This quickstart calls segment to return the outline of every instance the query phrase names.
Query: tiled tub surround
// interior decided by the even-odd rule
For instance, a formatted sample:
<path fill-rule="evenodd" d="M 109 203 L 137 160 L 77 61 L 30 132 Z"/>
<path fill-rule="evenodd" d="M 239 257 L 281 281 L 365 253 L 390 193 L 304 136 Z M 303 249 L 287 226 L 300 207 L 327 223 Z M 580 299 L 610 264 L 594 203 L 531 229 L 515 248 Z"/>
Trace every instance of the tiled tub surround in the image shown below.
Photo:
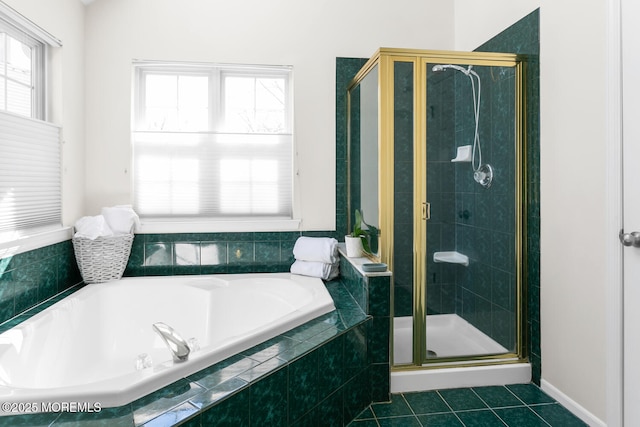
<path fill-rule="evenodd" d="M 333 300 L 321 279 L 285 273 L 252 273 L 188 276 L 139 277 L 87 286 L 60 302 L 19 325 L 3 336 L 0 345 L 0 364 L 5 374 L 0 385 L 0 402 L 22 403 L 26 402 L 97 401 L 104 407 L 115 407 L 127 404 L 179 379 L 192 374 L 334 310 Z M 170 351 L 151 326 L 158 321 L 164 322 L 187 339 L 197 340 L 199 346 L 181 363 L 173 362 Z M 142 361 L 142 354 L 152 366 L 147 369 L 134 366 Z"/>
<path fill-rule="evenodd" d="M 363 277 L 351 263 L 342 260 L 343 278 L 326 283 L 336 305 L 335 311 L 168 386 L 125 406 L 105 409 L 97 413 L 48 413 L 1 418 L 0 423 L 11 425 L 43 426 L 48 425 L 93 425 L 97 422 L 108 426 L 160 426 L 184 424 L 190 426 L 343 425 L 348 423 L 370 403 L 389 400 L 388 373 L 388 343 L 389 317 L 385 315 L 389 301 L 389 277 Z M 38 312 L 75 289 L 74 288 L 1 325 L 0 332 Z M 363 307 L 376 315 L 364 314 Z M 383 343 L 381 349 L 374 348 L 379 342 Z"/>
<path fill-rule="evenodd" d="M 0 323 L 19 315 L 26 310 L 75 285 L 79 284 L 82 280 L 76 263 L 71 240 L 0 259 Z"/>
<path fill-rule="evenodd" d="M 344 234 L 340 237 L 336 237 L 337 233 L 327 232 L 249 232 L 245 233 L 137 234 L 134 240 L 129 261 L 124 276 L 179 275 L 190 274 L 240 273 L 259 272 L 287 272 L 294 261 L 292 252 L 297 238 L 303 235 L 312 237 L 317 236 L 343 238 Z"/>

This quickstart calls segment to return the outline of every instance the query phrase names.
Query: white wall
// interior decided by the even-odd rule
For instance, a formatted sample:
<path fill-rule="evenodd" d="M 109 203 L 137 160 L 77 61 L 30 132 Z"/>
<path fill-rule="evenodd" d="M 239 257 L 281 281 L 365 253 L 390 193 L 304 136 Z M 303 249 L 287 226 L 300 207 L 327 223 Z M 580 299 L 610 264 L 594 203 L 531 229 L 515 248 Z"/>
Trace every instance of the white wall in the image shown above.
<path fill-rule="evenodd" d="M 286 64 L 294 66 L 295 92 L 295 131 L 299 177 L 296 210 L 303 218 L 302 228 L 308 230 L 331 230 L 335 224 L 335 57 L 369 57 L 380 47 L 451 49 L 453 41 L 453 6 L 447 2 L 406 0 L 388 1 L 355 0 L 347 2 L 336 0 L 305 2 L 294 0 L 263 1 L 257 0 L 214 2 L 205 0 L 98 0 L 87 6 L 86 23 L 87 205 L 87 214 L 95 214 L 101 206 L 131 201 L 129 168 L 131 161 L 130 136 L 131 88 L 131 59 L 201 61 L 225 63 Z"/>
<path fill-rule="evenodd" d="M 65 225 L 72 225 L 78 217 L 83 216 L 84 176 L 84 7 L 79 0 L 2 0 L 9 6 L 63 42 L 63 46 L 52 50 L 50 74 L 50 86 L 52 94 L 48 107 L 51 119 L 55 123 L 63 127 L 63 136 L 62 159 L 63 165 L 62 186 L 63 200 L 62 218 Z"/>
<path fill-rule="evenodd" d="M 601 420 L 605 419 L 606 388 L 605 361 L 606 350 L 605 321 L 605 202 L 605 112 L 606 12 L 604 2 L 533 0 L 515 2 L 508 0 L 494 0 L 479 2 L 472 0 L 457 0 L 455 9 L 456 49 L 471 50 L 536 8 L 540 7 L 541 75 L 540 79 L 541 115 L 541 311 L 542 379 Z"/>

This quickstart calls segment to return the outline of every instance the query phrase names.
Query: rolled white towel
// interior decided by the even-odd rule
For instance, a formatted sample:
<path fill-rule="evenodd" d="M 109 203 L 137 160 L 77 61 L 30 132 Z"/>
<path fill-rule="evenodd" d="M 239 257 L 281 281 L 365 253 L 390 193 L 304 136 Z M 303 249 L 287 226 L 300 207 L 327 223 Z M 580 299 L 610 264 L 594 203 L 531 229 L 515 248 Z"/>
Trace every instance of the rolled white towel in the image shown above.
<path fill-rule="evenodd" d="M 321 278 L 325 280 L 330 280 L 338 276 L 339 272 L 339 263 L 329 264 L 320 262 L 296 260 L 292 265 L 290 271 L 295 274 Z"/>
<path fill-rule="evenodd" d="M 115 234 L 129 234 L 135 231 L 135 229 L 139 224 L 139 218 L 135 211 L 133 210 L 131 205 L 117 205 L 119 206 L 108 207 L 104 207 L 101 212 L 108 224 Z"/>
<path fill-rule="evenodd" d="M 77 220 L 75 224 L 75 231 L 76 229 L 75 237 L 82 237 L 94 240 L 99 237 L 112 236 L 114 233 L 106 222 L 104 216 L 100 215 L 96 216 L 86 216 Z"/>
<path fill-rule="evenodd" d="M 293 249 L 293 255 L 298 260 L 318 262 L 329 264 L 333 264 L 339 261 L 338 248 L 338 243 L 337 239 L 324 237 L 318 238 L 302 236 L 297 239 Z"/>

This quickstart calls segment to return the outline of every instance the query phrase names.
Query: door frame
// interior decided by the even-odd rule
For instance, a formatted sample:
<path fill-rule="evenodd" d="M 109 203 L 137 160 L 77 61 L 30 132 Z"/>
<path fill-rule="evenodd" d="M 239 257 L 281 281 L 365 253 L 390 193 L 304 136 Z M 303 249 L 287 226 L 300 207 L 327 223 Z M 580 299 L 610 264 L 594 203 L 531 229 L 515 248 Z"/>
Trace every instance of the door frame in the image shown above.
<path fill-rule="evenodd" d="M 623 426 L 623 384 L 624 379 L 623 368 L 624 347 L 623 334 L 623 297 L 624 293 L 623 272 L 623 248 L 618 239 L 618 233 L 622 226 L 622 186 L 623 182 L 622 171 L 622 57 L 621 0 L 606 0 L 606 102 L 604 106 L 606 110 L 606 139 L 605 143 L 607 200 L 606 204 L 605 223 L 607 240 L 605 250 L 606 255 L 605 264 L 607 281 L 606 286 L 606 379 L 606 424 L 610 426 Z"/>

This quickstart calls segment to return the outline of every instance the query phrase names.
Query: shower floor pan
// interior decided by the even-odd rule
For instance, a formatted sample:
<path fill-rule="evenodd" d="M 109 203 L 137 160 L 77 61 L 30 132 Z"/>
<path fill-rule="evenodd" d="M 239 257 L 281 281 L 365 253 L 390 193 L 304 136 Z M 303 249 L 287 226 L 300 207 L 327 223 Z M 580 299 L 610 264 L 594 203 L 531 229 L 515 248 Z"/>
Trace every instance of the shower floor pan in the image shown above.
<path fill-rule="evenodd" d="M 433 357 L 443 358 L 507 353 L 509 351 L 488 336 L 456 314 L 444 314 L 427 316 L 427 349 L 435 353 Z M 404 364 L 412 362 L 412 353 L 413 317 L 395 317 L 394 322 L 394 364 Z"/>
<path fill-rule="evenodd" d="M 391 373 L 391 392 L 401 392 L 419 391 L 449 388 L 511 384 L 531 382 L 531 366 L 527 363 L 505 363 L 483 366 L 447 367 L 449 368 L 402 371 L 396 371 Z M 456 314 L 427 315 L 427 348 L 434 358 L 443 358 L 473 356 L 482 356 L 507 353 L 508 350 Z M 394 365 L 410 364 L 412 360 L 412 345 L 413 321 L 412 317 L 395 317 L 394 322 Z M 508 360 L 504 362 L 512 362 L 515 360 Z"/>

